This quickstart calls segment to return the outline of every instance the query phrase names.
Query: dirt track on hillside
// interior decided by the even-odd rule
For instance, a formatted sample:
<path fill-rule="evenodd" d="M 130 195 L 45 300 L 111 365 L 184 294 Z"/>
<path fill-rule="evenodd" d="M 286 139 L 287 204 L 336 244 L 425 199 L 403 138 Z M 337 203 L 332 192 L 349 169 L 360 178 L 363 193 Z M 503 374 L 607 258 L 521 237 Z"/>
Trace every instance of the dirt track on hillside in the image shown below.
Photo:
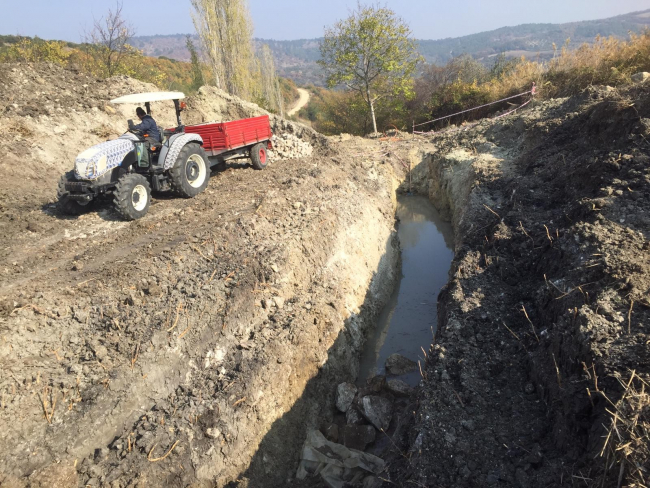
<path fill-rule="evenodd" d="M 301 88 L 297 88 L 300 95 L 299 99 L 289 112 L 287 112 L 287 116 L 292 116 L 297 113 L 305 106 L 309 103 L 310 97 L 310 93 L 306 90 Z"/>

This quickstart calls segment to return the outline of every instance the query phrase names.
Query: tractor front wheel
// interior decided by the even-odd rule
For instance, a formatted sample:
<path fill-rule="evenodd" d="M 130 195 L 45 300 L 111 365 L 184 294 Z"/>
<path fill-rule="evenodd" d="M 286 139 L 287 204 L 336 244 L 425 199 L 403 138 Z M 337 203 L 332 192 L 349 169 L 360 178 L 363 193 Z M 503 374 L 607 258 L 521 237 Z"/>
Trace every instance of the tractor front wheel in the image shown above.
<path fill-rule="evenodd" d="M 126 220 L 135 220 L 144 217 L 148 211 L 151 200 L 151 192 L 148 180 L 142 175 L 133 173 L 124 175 L 118 181 L 114 193 L 114 202 L 117 212 Z"/>
<path fill-rule="evenodd" d="M 182 197 L 189 198 L 193 197 L 204 191 L 208 185 L 210 173 L 208 159 L 204 149 L 200 145 L 193 143 L 189 143 L 182 148 L 178 156 L 176 161 L 170 171 L 171 182 L 173 190 Z"/>
<path fill-rule="evenodd" d="M 267 167 L 269 161 L 268 158 L 266 143 L 258 143 L 252 147 L 250 153 L 250 157 L 253 167 L 258 170 L 261 170 Z"/>
<path fill-rule="evenodd" d="M 91 202 L 81 202 L 71 199 L 68 192 L 65 187 L 66 183 L 70 181 L 75 181 L 74 171 L 69 171 L 64 174 L 59 181 L 57 189 L 57 208 L 66 215 L 77 216 L 88 210 Z"/>

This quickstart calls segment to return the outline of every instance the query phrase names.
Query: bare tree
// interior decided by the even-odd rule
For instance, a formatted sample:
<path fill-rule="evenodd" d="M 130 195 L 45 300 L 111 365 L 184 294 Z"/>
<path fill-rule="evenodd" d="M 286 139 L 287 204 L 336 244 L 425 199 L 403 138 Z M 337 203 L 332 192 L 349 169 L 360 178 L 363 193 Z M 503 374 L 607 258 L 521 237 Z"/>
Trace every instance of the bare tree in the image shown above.
<path fill-rule="evenodd" d="M 124 60 L 132 51 L 132 49 L 128 42 L 135 34 L 135 28 L 122 17 L 122 3 L 118 1 L 114 10 L 110 9 L 106 15 L 97 20 L 94 20 L 93 29 L 90 33 L 85 35 L 85 41 L 95 45 L 97 49 L 98 60 L 106 74 L 109 77 L 119 72 Z"/>

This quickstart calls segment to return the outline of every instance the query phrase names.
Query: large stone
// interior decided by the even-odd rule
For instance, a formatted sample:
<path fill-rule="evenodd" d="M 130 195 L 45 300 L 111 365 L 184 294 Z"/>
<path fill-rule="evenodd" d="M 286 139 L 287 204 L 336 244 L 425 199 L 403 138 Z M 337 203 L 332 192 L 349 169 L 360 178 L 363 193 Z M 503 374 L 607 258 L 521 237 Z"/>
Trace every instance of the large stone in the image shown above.
<path fill-rule="evenodd" d="M 354 407 L 350 407 L 346 413 L 346 423 L 349 425 L 358 425 L 363 423 L 364 419 L 360 412 Z"/>
<path fill-rule="evenodd" d="M 392 379 L 387 381 L 387 389 L 392 393 L 398 396 L 409 396 L 413 392 L 413 388 L 409 385 L 403 381 L 398 379 Z"/>
<path fill-rule="evenodd" d="M 337 386 L 336 405 L 337 409 L 342 412 L 347 412 L 349 408 L 352 403 L 357 392 L 357 387 L 350 383 L 342 383 Z"/>
<path fill-rule="evenodd" d="M 323 435 L 324 435 L 328 441 L 338 443 L 340 435 L 339 433 L 339 429 L 338 425 L 334 423 L 327 424 L 322 430 Z"/>
<path fill-rule="evenodd" d="M 631 80 L 636 83 L 643 83 L 650 79 L 650 73 L 646 72 L 640 72 L 631 76 Z"/>
<path fill-rule="evenodd" d="M 342 429 L 340 437 L 340 442 L 346 447 L 363 451 L 367 445 L 375 441 L 376 433 L 374 426 L 369 425 L 345 425 Z"/>
<path fill-rule="evenodd" d="M 395 353 L 389 356 L 386 361 L 385 365 L 388 372 L 393 375 L 401 375 L 417 370 L 417 363 L 399 354 Z"/>
<path fill-rule="evenodd" d="M 389 426 L 392 415 L 392 404 L 388 399 L 377 396 L 367 396 L 362 399 L 361 405 L 363 416 L 373 425 L 379 430 L 387 430 Z"/>

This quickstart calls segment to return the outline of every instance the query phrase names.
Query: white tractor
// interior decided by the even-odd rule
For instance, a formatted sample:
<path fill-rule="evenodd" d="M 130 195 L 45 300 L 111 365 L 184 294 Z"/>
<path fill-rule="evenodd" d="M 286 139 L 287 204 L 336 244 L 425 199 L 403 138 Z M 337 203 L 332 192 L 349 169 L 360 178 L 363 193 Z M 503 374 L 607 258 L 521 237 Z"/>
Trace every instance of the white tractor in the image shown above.
<path fill-rule="evenodd" d="M 173 100 L 176 109 L 177 127 L 167 130 L 159 129 L 162 138 L 161 142 L 153 142 L 141 131 L 134 129 L 132 121 L 128 120 L 130 129 L 117 139 L 100 143 L 81 153 L 76 159 L 74 169 L 63 175 L 59 183 L 57 195 L 59 208 L 66 214 L 77 215 L 86 210 L 90 203 L 102 196 L 112 196 L 115 208 L 125 220 L 133 220 L 143 217 L 148 211 L 151 200 L 151 190 L 161 191 L 171 189 L 183 197 L 194 197 L 208 186 L 211 165 L 203 148 L 203 138 L 198 134 L 186 132 L 181 120 L 181 111 L 186 107 L 180 100 L 186 97 L 182 92 L 152 92 L 124 96 L 110 101 L 115 104 L 143 104 L 149 114 L 151 102 Z"/>

